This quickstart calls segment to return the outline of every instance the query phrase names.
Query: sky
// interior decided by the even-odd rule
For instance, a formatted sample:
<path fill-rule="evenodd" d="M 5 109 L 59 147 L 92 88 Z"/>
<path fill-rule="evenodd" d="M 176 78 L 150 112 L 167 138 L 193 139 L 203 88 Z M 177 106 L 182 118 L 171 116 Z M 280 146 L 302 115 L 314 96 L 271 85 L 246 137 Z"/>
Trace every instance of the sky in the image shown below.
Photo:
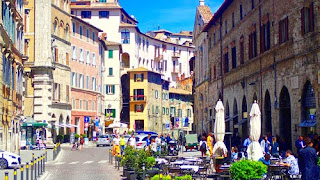
<path fill-rule="evenodd" d="M 161 29 L 165 29 L 170 31 L 174 33 L 183 30 L 192 31 L 194 25 L 196 10 L 196 8 L 199 4 L 199 0 L 120 0 L 120 4 L 125 10 L 129 15 L 133 15 L 139 21 L 138 26 L 141 31 L 145 33 L 151 30 L 157 30 L 159 25 Z M 205 0 L 205 4 L 209 6 L 214 14 L 220 6 L 224 0 Z"/>

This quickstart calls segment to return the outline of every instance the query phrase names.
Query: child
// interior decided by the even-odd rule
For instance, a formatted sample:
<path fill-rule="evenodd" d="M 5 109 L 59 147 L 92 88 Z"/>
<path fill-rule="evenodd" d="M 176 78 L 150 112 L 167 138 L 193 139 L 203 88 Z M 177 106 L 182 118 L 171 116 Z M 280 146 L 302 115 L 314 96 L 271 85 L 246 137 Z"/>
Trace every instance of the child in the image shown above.
<path fill-rule="evenodd" d="M 232 161 L 233 162 L 237 160 L 238 160 L 238 148 L 236 147 L 232 147 L 231 151 L 231 155 Z"/>

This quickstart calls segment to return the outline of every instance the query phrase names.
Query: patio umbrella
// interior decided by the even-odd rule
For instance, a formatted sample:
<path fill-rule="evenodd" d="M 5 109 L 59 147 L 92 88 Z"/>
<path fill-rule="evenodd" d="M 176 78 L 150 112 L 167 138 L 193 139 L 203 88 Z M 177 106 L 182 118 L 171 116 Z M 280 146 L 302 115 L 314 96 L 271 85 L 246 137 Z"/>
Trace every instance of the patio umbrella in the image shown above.
<path fill-rule="evenodd" d="M 123 123 L 117 122 L 115 123 L 113 123 L 108 126 L 108 128 L 127 128 L 128 126 L 128 125 Z"/>
<path fill-rule="evenodd" d="M 224 107 L 221 100 L 219 100 L 215 108 L 216 112 L 216 117 L 214 127 L 214 133 L 216 140 L 216 142 L 213 149 L 213 154 L 221 156 L 227 152 L 227 149 L 223 141 L 224 141 L 225 131 L 225 126 L 224 111 Z"/>
<path fill-rule="evenodd" d="M 248 159 L 253 159 L 251 160 L 258 161 L 262 156 L 263 158 L 263 152 L 259 142 L 259 140 L 261 133 L 261 113 L 259 107 L 259 106 L 255 101 L 252 106 L 250 113 L 250 137 L 252 141 L 252 142 L 248 147 L 247 151 L 248 155 Z"/>

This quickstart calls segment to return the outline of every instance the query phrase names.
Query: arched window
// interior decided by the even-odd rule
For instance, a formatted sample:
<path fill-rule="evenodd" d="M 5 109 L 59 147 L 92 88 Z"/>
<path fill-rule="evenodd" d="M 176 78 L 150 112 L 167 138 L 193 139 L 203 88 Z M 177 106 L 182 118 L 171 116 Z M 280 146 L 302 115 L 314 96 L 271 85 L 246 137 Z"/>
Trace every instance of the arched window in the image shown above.
<path fill-rule="evenodd" d="M 130 31 L 127 29 L 125 29 L 121 31 L 121 40 L 123 44 L 130 44 Z"/>
<path fill-rule="evenodd" d="M 60 21 L 59 28 L 58 36 L 61 36 L 61 38 L 64 34 L 64 30 L 65 32 L 64 27 L 64 22 L 62 21 Z"/>
<path fill-rule="evenodd" d="M 68 24 L 67 23 L 65 30 L 65 35 L 64 33 L 65 40 L 69 41 L 69 32 L 70 34 L 69 29 L 70 29 Z"/>
<path fill-rule="evenodd" d="M 55 20 L 53 26 L 53 34 L 56 35 L 57 35 L 58 27 L 58 22 L 59 21 Z"/>

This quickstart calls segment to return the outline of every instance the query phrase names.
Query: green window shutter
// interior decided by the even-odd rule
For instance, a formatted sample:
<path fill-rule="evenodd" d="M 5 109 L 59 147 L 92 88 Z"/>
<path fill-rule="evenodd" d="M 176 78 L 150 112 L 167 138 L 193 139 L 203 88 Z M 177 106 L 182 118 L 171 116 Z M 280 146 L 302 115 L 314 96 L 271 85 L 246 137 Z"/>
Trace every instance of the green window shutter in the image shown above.
<path fill-rule="evenodd" d="M 143 82 L 144 78 L 144 74 L 141 74 L 141 82 Z"/>
<path fill-rule="evenodd" d="M 114 95 L 115 91 L 115 85 L 112 85 L 112 92 Z"/>
<path fill-rule="evenodd" d="M 115 118 L 116 118 L 116 109 L 112 109 L 112 117 Z"/>
<path fill-rule="evenodd" d="M 107 116 L 107 109 L 105 109 L 105 116 Z"/>
<path fill-rule="evenodd" d="M 137 74 L 134 74 L 134 82 L 136 82 L 137 76 Z"/>
<path fill-rule="evenodd" d="M 113 50 L 109 50 L 108 52 L 109 56 L 109 58 L 113 58 Z"/>
<path fill-rule="evenodd" d="M 109 68 L 109 76 L 112 76 L 113 74 L 113 68 Z"/>
<path fill-rule="evenodd" d="M 105 88 L 106 92 L 105 90 L 105 93 L 108 94 L 108 85 L 106 85 Z"/>
<path fill-rule="evenodd" d="M 137 112 L 137 105 L 134 105 L 134 112 Z"/>

